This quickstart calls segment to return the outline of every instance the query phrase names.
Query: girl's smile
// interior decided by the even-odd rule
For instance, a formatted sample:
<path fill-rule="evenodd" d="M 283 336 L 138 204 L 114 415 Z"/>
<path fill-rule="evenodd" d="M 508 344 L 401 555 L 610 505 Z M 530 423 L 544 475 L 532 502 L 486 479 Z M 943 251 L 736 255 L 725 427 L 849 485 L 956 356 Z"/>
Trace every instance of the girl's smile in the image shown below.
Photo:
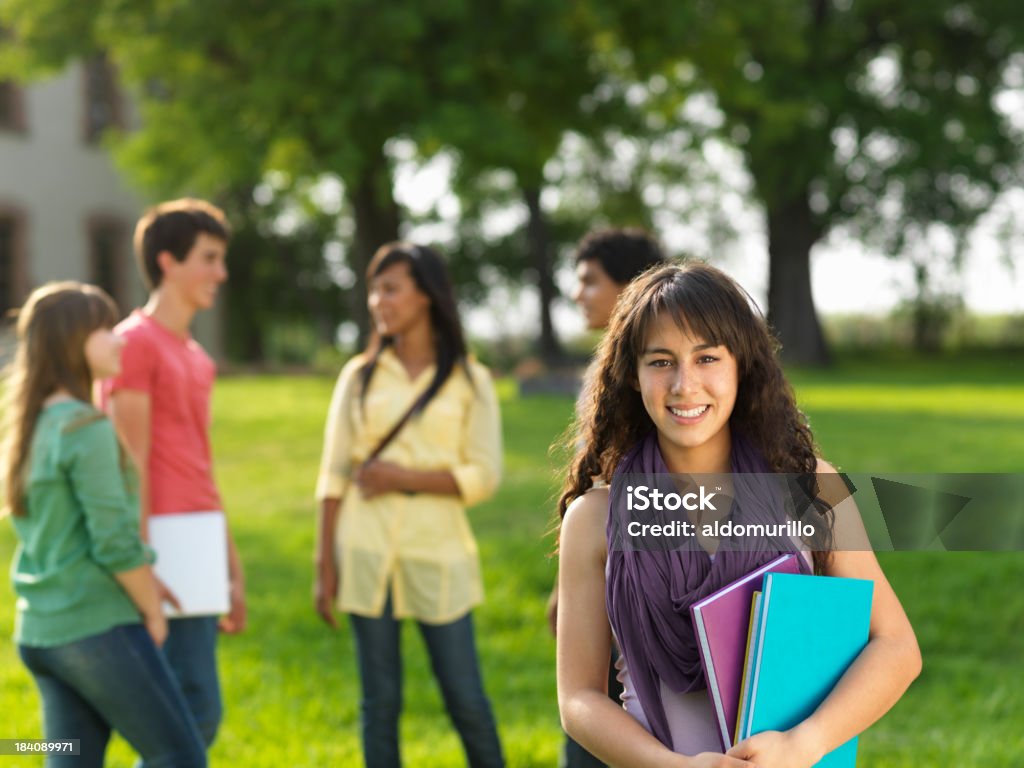
<path fill-rule="evenodd" d="M 685 406 L 668 406 L 668 410 L 679 423 L 686 424 L 692 424 L 696 423 L 704 417 L 710 409 L 710 405 L 700 405 L 691 407 Z"/>

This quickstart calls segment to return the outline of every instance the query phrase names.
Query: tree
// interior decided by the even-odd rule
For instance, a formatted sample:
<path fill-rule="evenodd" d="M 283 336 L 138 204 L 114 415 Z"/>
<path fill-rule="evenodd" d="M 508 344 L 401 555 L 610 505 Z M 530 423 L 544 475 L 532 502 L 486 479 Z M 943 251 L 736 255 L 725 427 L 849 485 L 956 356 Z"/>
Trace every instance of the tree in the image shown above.
<path fill-rule="evenodd" d="M 678 79 L 681 71 L 693 79 L 687 86 L 711 91 L 723 116 L 722 132 L 741 149 L 766 218 L 769 243 L 769 318 L 781 339 L 786 360 L 821 365 L 829 356 L 815 311 L 810 286 L 810 251 L 830 230 L 841 225 L 896 254 L 908 235 L 939 221 L 960 232 L 971 225 L 1001 191 L 1020 181 L 1020 139 L 995 101 L 1024 45 L 1024 16 L 1000 0 L 940 0 L 923 4 L 890 0 L 781 0 L 769 4 L 729 0 L 681 5 L 664 1 L 608 4 L 606 22 L 609 35 L 629 53 L 638 76 Z M 680 62 L 693 62 L 692 71 L 679 67 Z"/>
<path fill-rule="evenodd" d="M 383 147 L 390 137 L 413 133 L 442 99 L 457 98 L 471 65 L 457 54 L 466 35 L 464 7 L 460 2 L 382 5 L 368 0 L 279 2 L 239 0 L 161 4 L 150 0 L 11 0 L 5 4 L 1 21 L 12 28 L 17 39 L 0 65 L 23 74 L 60 66 L 68 59 L 105 49 L 137 92 L 143 128 L 128 137 L 122 151 L 126 166 L 150 189 L 196 192 L 216 196 L 258 177 L 252 170 L 282 169 L 296 178 L 330 171 L 343 180 L 355 220 L 351 266 L 357 277 L 352 312 L 366 330 L 364 271 L 373 252 L 380 243 L 399 238 L 400 212 L 392 193 L 391 169 Z"/>
<path fill-rule="evenodd" d="M 294 209 L 301 201 L 290 195 L 283 200 L 274 198 L 256 203 L 253 186 L 243 185 L 221 197 L 233 230 L 228 262 L 230 277 L 225 296 L 226 354 L 230 359 L 252 363 L 266 362 L 308 363 L 318 348 L 335 343 L 338 325 L 349 318 L 350 293 L 334 280 L 324 256 L 325 246 L 335 239 L 336 222 L 333 216 L 307 203 L 299 216 Z M 274 225 L 285 213 L 286 206 L 293 224 L 285 231 Z M 280 339 L 301 335 L 300 343 L 282 344 Z"/>
<path fill-rule="evenodd" d="M 446 102 L 417 132 L 422 146 L 451 146 L 459 157 L 456 187 L 471 210 L 474 198 L 484 187 L 476 181 L 497 168 L 512 172 L 520 204 L 526 210 L 525 231 L 513 239 L 526 258 L 503 259 L 503 267 L 520 269 L 518 277 L 528 276 L 537 286 L 540 302 L 539 354 L 549 363 L 558 363 L 564 355 L 551 318 L 551 306 L 558 294 L 553 275 L 557 249 L 550 219 L 541 202 L 545 183 L 545 166 L 556 153 L 567 131 L 592 129 L 599 117 L 583 108 L 583 99 L 599 85 L 601 74 L 593 64 L 595 49 L 593 21 L 576 7 L 539 0 L 500 3 L 470 3 L 466 38 L 463 43 L 473 68 L 462 100 Z M 474 251 L 479 241 L 461 249 L 464 256 Z"/>
<path fill-rule="evenodd" d="M 398 237 L 402 214 L 394 199 L 387 141 L 406 136 L 426 147 L 455 146 L 474 168 L 501 167 L 513 169 L 530 215 L 527 242 L 542 299 L 542 352 L 553 359 L 559 351 L 548 309 L 555 294 L 549 231 L 540 203 L 544 164 L 577 114 L 579 99 L 597 82 L 588 62 L 592 39 L 584 18 L 573 10 L 538 0 L 483 4 L 454 1 L 381 4 L 368 0 L 279 0 L 158 3 L 153 0 L 9 0 L 3 15 L 15 30 L 22 67 L 59 65 L 69 57 L 104 48 L 139 91 L 144 128 L 130 137 L 120 153 L 129 169 L 152 189 L 218 194 L 258 177 L 258 171 L 284 170 L 296 178 L 330 172 L 343 180 L 355 224 L 350 256 L 357 283 L 351 311 L 366 331 L 364 271 L 376 246 Z"/>

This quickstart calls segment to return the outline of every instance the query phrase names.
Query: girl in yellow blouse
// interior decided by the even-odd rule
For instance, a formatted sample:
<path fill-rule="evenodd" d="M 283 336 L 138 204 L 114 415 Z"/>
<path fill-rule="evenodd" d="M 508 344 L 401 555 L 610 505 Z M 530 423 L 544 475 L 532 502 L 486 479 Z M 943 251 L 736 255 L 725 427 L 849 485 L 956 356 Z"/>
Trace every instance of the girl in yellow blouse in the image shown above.
<path fill-rule="evenodd" d="M 398 720 L 401 704 L 400 619 L 415 618 L 425 643 L 449 714 L 459 734 L 471 767 L 502 766 L 504 762 L 491 707 L 483 688 L 475 647 L 471 609 L 483 599 L 477 547 L 464 508 L 491 496 L 500 478 L 502 446 L 498 402 L 488 370 L 468 356 L 453 292 L 443 260 L 433 249 L 400 242 L 381 246 L 368 267 L 369 307 L 375 333 L 367 349 L 342 368 L 330 406 L 316 496 L 321 506 L 316 575 L 316 609 L 329 627 L 336 627 L 334 608 L 349 614 L 355 637 L 362 689 L 361 718 L 364 757 L 368 768 L 399 767 Z"/>

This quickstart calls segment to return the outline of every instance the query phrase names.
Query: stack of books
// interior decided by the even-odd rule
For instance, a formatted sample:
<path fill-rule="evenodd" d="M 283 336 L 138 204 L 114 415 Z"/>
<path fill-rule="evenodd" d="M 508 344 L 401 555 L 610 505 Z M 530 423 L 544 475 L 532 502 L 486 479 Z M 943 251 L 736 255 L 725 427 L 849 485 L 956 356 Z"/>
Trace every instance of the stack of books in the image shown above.
<path fill-rule="evenodd" d="M 797 554 L 779 557 L 690 607 L 711 701 L 716 716 L 723 752 L 750 735 L 769 730 L 786 731 L 810 716 L 829 693 L 868 641 L 873 583 L 867 580 L 799 575 Z M 823 768 L 852 768 L 856 760 L 856 737 L 826 755 L 817 765 Z"/>

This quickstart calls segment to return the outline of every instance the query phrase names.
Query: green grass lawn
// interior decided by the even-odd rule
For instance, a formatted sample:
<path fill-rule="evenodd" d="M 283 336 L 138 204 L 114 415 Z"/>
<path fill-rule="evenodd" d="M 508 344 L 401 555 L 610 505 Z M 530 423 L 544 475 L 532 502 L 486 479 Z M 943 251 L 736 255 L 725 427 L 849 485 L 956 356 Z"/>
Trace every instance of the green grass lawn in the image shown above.
<path fill-rule="evenodd" d="M 219 653 L 228 714 L 211 758 L 214 765 L 268 766 L 360 765 L 357 719 L 358 690 L 351 637 L 346 626 L 332 633 L 319 622 L 310 605 L 315 512 L 312 498 L 323 420 L 333 382 L 319 378 L 227 378 L 218 384 L 214 408 L 217 474 L 247 568 L 251 625 L 246 635 L 222 639 Z M 1024 758 L 1024 590 L 1024 554 L 885 553 L 880 557 L 916 628 L 925 658 L 925 672 L 895 709 L 861 738 L 859 766 L 1019 766 Z M 548 531 L 557 483 L 547 445 L 567 424 L 573 403 L 567 398 L 516 399 L 509 383 L 502 382 L 507 471 L 499 495 L 471 511 L 484 561 L 487 601 L 475 616 L 482 660 L 510 766 L 555 766 L 560 746 L 553 668 L 554 648 L 544 621 L 544 604 L 555 570 Z M 849 363 L 829 372 L 794 372 L 793 380 L 826 457 L 850 472 L 1020 472 L 1024 463 L 1024 378 L 1010 361 L 989 360 L 961 363 Z M 417 633 L 405 627 L 406 695 L 401 737 L 406 765 L 463 766 L 459 742 L 448 724 Z M 14 597 L 5 582 L 0 588 L 0 738 L 39 737 L 38 699 L 10 641 Z M 8 562 L 15 542 L 9 524 L 0 525 L 0 561 Z M 111 749 L 108 765 L 131 766 L 132 751 L 119 741 Z M 0 757 L 0 767 L 42 764 L 16 757 Z"/>

